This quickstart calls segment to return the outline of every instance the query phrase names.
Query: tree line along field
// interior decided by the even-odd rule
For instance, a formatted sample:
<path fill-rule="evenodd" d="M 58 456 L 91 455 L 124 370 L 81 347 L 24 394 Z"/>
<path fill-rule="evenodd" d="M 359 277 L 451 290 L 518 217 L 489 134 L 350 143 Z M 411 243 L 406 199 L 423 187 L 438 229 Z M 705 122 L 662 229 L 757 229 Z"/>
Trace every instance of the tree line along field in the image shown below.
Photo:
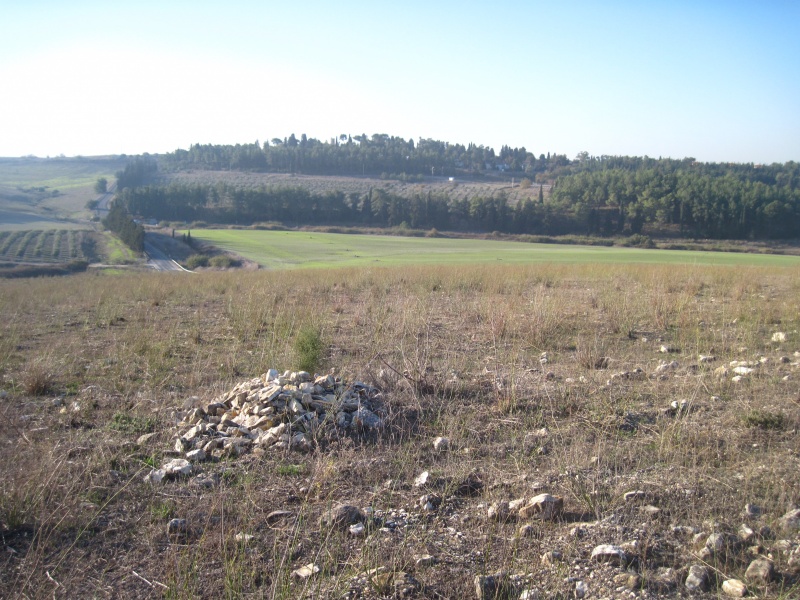
<path fill-rule="evenodd" d="M 82 230 L 74 230 L 52 229 L 50 230 L 0 231 L 0 261 L 11 262 L 56 263 L 69 262 L 79 260 L 89 260 L 93 258 L 96 240 L 93 232 Z"/>

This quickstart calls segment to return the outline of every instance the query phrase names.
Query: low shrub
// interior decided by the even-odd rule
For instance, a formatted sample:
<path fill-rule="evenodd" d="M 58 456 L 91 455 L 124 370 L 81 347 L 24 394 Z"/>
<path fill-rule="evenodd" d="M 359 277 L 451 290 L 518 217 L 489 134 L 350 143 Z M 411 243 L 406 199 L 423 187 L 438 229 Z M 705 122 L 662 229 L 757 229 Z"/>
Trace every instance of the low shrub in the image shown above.
<path fill-rule="evenodd" d="M 185 264 L 186 268 L 191 269 L 195 269 L 201 267 L 205 267 L 209 265 L 209 257 L 205 255 L 201 254 L 194 254 L 189 256 L 186 260 Z"/>

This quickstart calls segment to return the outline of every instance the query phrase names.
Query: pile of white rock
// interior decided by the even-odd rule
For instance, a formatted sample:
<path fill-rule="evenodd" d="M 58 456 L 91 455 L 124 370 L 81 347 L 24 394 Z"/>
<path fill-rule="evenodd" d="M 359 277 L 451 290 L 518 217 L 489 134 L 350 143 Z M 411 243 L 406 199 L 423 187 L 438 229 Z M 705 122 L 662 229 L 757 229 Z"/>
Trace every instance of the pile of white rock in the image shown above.
<path fill-rule="evenodd" d="M 236 457 L 249 452 L 262 453 L 269 449 L 310 451 L 321 441 L 352 433 L 363 433 L 380 429 L 385 425 L 386 415 L 379 390 L 359 382 L 348 384 L 333 375 L 314 376 L 304 371 L 279 373 L 273 369 L 259 377 L 239 383 L 230 391 L 216 398 L 205 406 L 191 409 L 177 425 L 174 449 L 190 463 L 231 456 Z"/>

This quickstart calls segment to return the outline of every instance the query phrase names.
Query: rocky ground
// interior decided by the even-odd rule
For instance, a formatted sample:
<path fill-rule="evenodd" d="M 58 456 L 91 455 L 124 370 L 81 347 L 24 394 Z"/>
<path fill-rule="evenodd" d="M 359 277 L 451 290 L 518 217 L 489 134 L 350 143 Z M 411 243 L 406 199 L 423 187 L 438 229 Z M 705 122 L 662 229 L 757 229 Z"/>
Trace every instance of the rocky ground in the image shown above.
<path fill-rule="evenodd" d="M 276 295 L 287 274 L 237 284 L 219 300 L 220 280 L 191 275 L 164 290 L 164 278 L 154 278 L 151 291 L 140 286 L 93 325 L 75 316 L 98 307 L 114 286 L 92 291 L 83 308 L 30 309 L 30 315 L 50 315 L 41 325 L 20 308 L 14 317 L 27 325 L 8 349 L 27 360 L 4 363 L 0 516 L 0 589 L 5 597 L 479 598 L 590 598 L 739 597 L 792 598 L 800 595 L 800 355 L 797 332 L 773 310 L 770 324 L 753 326 L 705 307 L 687 321 L 703 322 L 700 337 L 636 330 L 609 335 L 607 317 L 570 340 L 529 345 L 543 321 L 518 337 L 501 292 L 477 310 L 471 302 L 489 292 L 456 282 L 429 305 L 383 298 L 387 311 L 370 320 L 379 284 L 364 284 L 349 301 L 325 299 L 345 338 L 328 333 L 324 368 L 316 373 L 290 370 L 226 371 L 225 349 L 236 352 L 242 366 L 276 336 L 254 332 L 252 312 L 240 330 L 232 299 L 256 296 L 263 307 L 266 280 Z M 597 291 L 581 283 L 559 280 L 545 288 L 557 304 Z M 81 341 L 58 355 L 75 360 L 58 372 L 43 360 L 75 328 L 81 328 Z M 305 288 L 294 282 L 293 299 L 319 294 L 318 279 Z M 162 335 L 142 337 L 143 323 Z M 585 302 L 572 304 L 587 323 Z M 166 328 L 175 319 L 184 319 L 171 335 Z M 66 372 L 85 379 L 71 387 Z M 204 328 L 191 330 L 201 312 Z M 9 292 L 4 310 L 15 304 Z M 229 335 L 224 344 L 207 341 Z"/>
<path fill-rule="evenodd" d="M 791 597 L 797 590 L 800 572 L 800 506 L 789 504 L 784 514 L 769 513 L 757 504 L 731 505 L 723 520 L 692 518 L 691 505 L 708 492 L 693 486 L 658 484 L 659 472 L 616 475 L 604 464 L 604 456 L 592 456 L 589 468 L 502 480 L 474 470 L 462 478 L 437 476 L 424 469 L 412 480 L 387 479 L 368 494 L 391 497 L 392 503 L 326 501 L 315 506 L 305 485 L 297 490 L 305 496 L 291 498 L 301 507 L 286 506 L 263 516 L 267 527 L 287 528 L 301 536 L 335 535 L 345 545 L 399 547 L 414 554 L 341 578 L 325 562 L 324 543 L 301 546 L 294 563 L 310 561 L 290 571 L 294 589 L 338 597 L 450 597 L 431 581 L 453 578 L 461 581 L 469 598 L 652 598 L 707 595 L 736 597 L 774 593 Z M 268 452 L 312 452 L 336 438 L 390 428 L 385 406 L 377 410 L 374 401 L 381 392 L 363 384 L 346 385 L 329 375 L 313 378 L 309 373 L 271 373 L 244 383 L 205 406 L 190 408 L 175 429 L 175 457 L 143 478 L 151 484 L 217 487 L 225 477 L 218 460 Z M 765 374 L 770 358 L 702 369 L 717 359 L 703 355 L 684 369 L 677 360 L 659 362 L 649 375 L 642 368 L 612 373 L 606 383 L 608 388 L 633 382 L 666 382 L 672 377 L 729 378 L 736 383 L 758 371 Z M 623 429 L 690 419 L 723 400 L 713 396 L 701 401 L 676 400 L 649 415 L 625 414 L 618 426 Z M 582 498 L 553 496 L 547 490 L 563 490 L 565 479 L 586 477 L 589 470 L 610 489 L 628 490 L 605 500 L 611 509 L 588 512 L 600 490 L 587 487 Z M 470 456 L 474 450 L 442 436 L 427 440 L 433 465 L 442 455 Z M 506 551 L 531 556 L 518 570 L 490 572 L 496 542 Z M 546 427 L 525 434 L 528 451 L 545 454 L 560 440 Z M 166 530 L 172 541 L 189 543 L 189 537 L 201 535 L 186 517 L 170 519 Z M 789 382 L 798 370 L 798 357 L 780 356 L 772 370 Z M 242 531 L 235 535 L 245 549 L 258 552 L 259 534 Z M 536 369 L 531 375 L 546 384 L 560 379 L 552 370 Z M 719 486 L 736 486 L 735 479 Z M 149 443 L 150 433 L 138 441 Z M 361 452 L 370 453 L 368 441 Z"/>

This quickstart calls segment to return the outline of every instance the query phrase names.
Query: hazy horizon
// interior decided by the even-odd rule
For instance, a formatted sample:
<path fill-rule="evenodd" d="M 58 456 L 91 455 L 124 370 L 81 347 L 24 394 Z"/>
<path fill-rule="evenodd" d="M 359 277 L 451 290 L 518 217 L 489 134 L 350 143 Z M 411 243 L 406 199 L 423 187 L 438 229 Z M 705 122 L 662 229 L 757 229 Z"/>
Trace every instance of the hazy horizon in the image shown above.
<path fill-rule="evenodd" d="M 305 135 L 325 141 L 342 134 L 383 133 L 408 139 L 431 138 L 452 143 L 522 147 L 535 154 L 578 154 L 695 158 L 702 162 L 781 163 L 800 160 L 800 39 L 793 32 L 800 19 L 800 5 L 788 2 L 675 2 L 653 5 L 619 1 L 599 5 L 578 1 L 566 6 L 535 2 L 405 4 L 384 6 L 361 2 L 307 3 L 302 7 L 235 0 L 226 4 L 175 2 L 164 5 L 149 1 L 120 7 L 84 0 L 67 5 L 48 0 L 5 7 L 0 32 L 0 77 L 7 89 L 0 112 L 0 157 L 88 156 L 169 152 L 196 143 L 233 144 Z"/>

